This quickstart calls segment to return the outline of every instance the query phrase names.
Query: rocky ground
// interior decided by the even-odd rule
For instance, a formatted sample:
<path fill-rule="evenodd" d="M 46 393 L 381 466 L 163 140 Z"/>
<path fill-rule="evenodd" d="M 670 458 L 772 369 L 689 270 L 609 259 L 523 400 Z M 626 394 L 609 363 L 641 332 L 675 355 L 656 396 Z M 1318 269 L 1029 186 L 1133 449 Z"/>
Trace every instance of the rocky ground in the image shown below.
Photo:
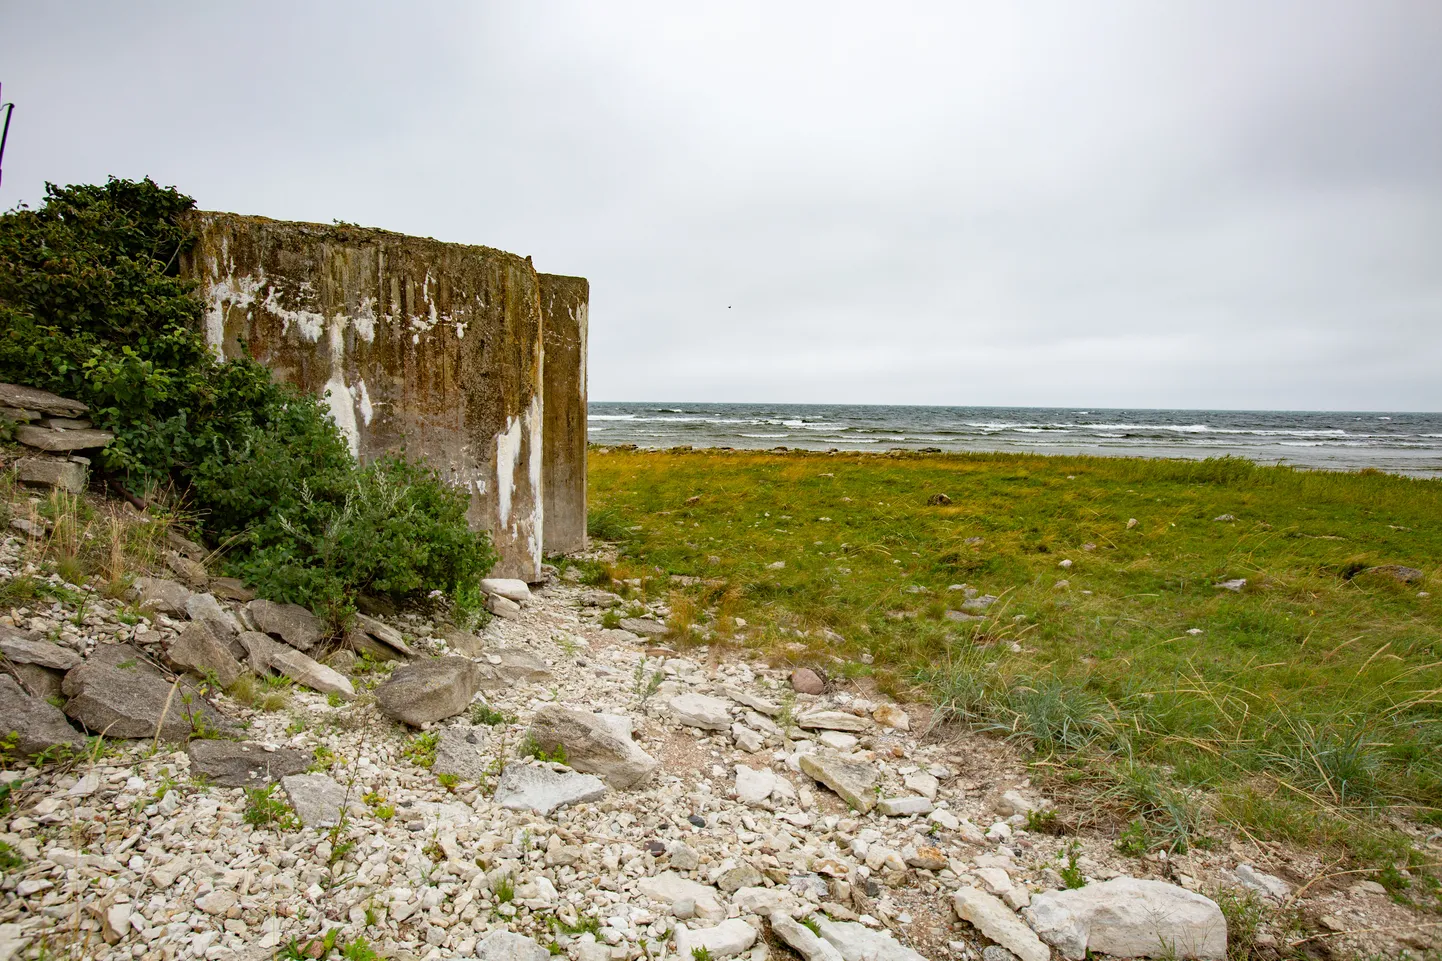
<path fill-rule="evenodd" d="M 1051 834 L 1050 802 L 1031 782 L 1021 757 L 995 739 L 933 725 L 924 706 L 894 704 L 865 688 L 709 649 L 668 650 L 660 620 L 629 619 L 624 630 L 600 626 L 616 596 L 555 577 L 543 587 L 493 583 L 495 619 L 476 636 L 415 616 L 360 620 L 337 650 L 305 610 L 249 600 L 240 584 L 210 577 L 181 545 L 171 560 L 178 580 L 142 579 L 134 599 L 112 600 L 62 585 L 71 602 L 32 601 L 1 615 L 0 729 L 12 754 L 50 748 L 61 760 L 0 771 L 10 790 L 1 832 L 0 957 L 121 959 L 322 957 L 328 931 L 336 948 L 367 944 L 382 957 L 613 961 L 669 956 L 688 961 L 798 953 L 808 961 L 1039 960 L 1093 954 L 1225 957 L 1228 902 L 1234 947 L 1263 956 L 1299 949 L 1339 957 L 1427 951 L 1437 928 L 1392 900 L 1376 881 L 1331 876 L 1323 862 L 1243 840 L 1180 856 L 1122 857 L 1107 838 Z M 26 574 L 25 541 L 11 536 L 0 549 L 0 581 Z M 100 751 L 80 733 L 107 731 Z"/>

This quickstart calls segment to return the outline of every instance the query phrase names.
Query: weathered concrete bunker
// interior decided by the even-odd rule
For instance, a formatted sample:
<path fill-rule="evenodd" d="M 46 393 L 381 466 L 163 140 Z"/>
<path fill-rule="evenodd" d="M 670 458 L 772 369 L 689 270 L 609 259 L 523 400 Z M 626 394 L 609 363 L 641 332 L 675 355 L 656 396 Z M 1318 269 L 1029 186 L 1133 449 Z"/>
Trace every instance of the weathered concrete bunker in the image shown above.
<path fill-rule="evenodd" d="M 540 274 L 544 350 L 542 486 L 545 521 L 543 544 L 548 553 L 572 553 L 586 548 L 587 372 L 586 368 L 589 285 L 585 278 Z"/>
<path fill-rule="evenodd" d="M 183 263 L 184 272 L 202 283 L 207 339 L 222 357 L 233 358 L 246 351 L 281 379 L 326 399 L 335 420 L 363 461 L 391 450 L 426 459 L 451 482 L 470 491 L 472 527 L 490 531 L 500 556 L 495 575 L 538 580 L 546 534 L 543 465 L 546 461 L 543 284 L 530 259 L 486 247 L 446 243 L 367 228 L 284 222 L 233 213 L 194 213 L 198 241 Z M 570 349 L 559 347 L 549 374 L 572 387 L 563 395 L 577 410 L 551 412 L 562 423 L 581 422 L 580 467 L 572 464 L 574 438 L 554 457 L 554 475 L 581 486 L 581 535 L 584 539 L 584 442 L 586 281 L 564 277 Z M 579 351 L 574 342 L 579 315 Z"/>

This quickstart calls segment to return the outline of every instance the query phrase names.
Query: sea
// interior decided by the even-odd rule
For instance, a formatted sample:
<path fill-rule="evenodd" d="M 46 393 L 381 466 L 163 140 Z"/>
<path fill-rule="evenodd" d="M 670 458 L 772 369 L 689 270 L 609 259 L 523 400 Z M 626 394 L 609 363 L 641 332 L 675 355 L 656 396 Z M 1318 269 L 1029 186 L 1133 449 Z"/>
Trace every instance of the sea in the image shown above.
<path fill-rule="evenodd" d="M 989 451 L 1161 458 L 1241 457 L 1261 463 L 1331 470 L 1358 470 L 1366 468 L 1419 477 L 1442 477 L 1442 413 L 1176 410 L 781 404 L 647 403 L 594 402 L 589 405 L 589 436 L 592 444 L 669 448 L 674 447 L 764 449 L 782 447 L 812 450 L 871 451 L 891 449 L 957 451 Z"/>

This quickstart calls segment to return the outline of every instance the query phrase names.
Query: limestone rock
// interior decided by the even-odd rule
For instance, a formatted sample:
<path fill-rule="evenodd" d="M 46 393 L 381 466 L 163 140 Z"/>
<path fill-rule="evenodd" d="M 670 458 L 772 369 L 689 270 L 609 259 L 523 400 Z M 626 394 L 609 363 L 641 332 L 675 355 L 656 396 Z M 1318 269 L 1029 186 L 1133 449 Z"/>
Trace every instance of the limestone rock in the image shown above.
<path fill-rule="evenodd" d="M 34 388 L 0 382 L 0 406 L 20 409 L 60 417 L 73 417 L 89 412 L 88 406 L 79 401 L 61 397 L 52 393 Z"/>
<path fill-rule="evenodd" d="M 687 879 L 672 871 L 666 871 L 653 876 L 640 879 L 637 884 L 637 889 L 643 896 L 663 904 L 670 905 L 682 900 L 688 900 L 699 907 L 704 903 L 715 904 L 717 891 L 711 886 Z"/>
<path fill-rule="evenodd" d="M 252 788 L 260 787 L 286 776 L 303 773 L 313 759 L 306 752 L 282 748 L 270 748 L 258 742 L 241 742 L 212 739 L 192 740 L 187 748 L 192 771 L 204 774 L 215 786 Z"/>
<path fill-rule="evenodd" d="M 17 735 L 15 750 L 21 757 L 28 757 L 54 747 L 65 745 L 78 750 L 85 746 L 85 738 L 69 724 L 64 713 L 41 698 L 28 696 L 8 674 L 0 674 L 0 738 Z"/>
<path fill-rule="evenodd" d="M 869 719 L 840 711 L 819 711 L 801 715 L 797 720 L 797 726 L 809 730 L 830 730 L 848 732 L 858 732 L 866 730 L 872 725 Z"/>
<path fill-rule="evenodd" d="M 524 580 L 509 578 L 483 578 L 480 583 L 481 590 L 488 595 L 500 596 L 518 604 L 522 604 L 531 598 L 531 592 L 528 584 Z"/>
<path fill-rule="evenodd" d="M 717 888 L 727 893 L 733 893 L 743 888 L 760 886 L 764 879 L 760 872 L 749 864 L 742 864 L 722 872 L 715 880 Z"/>
<path fill-rule="evenodd" d="M 137 579 L 134 585 L 138 593 L 137 606 L 144 610 L 175 616 L 185 615 L 187 602 L 191 593 L 189 589 L 175 581 L 167 579 L 143 577 Z"/>
<path fill-rule="evenodd" d="M 737 765 L 735 769 L 737 798 L 743 803 L 752 805 L 759 804 L 772 794 L 777 782 L 776 774 L 767 769 L 756 769 L 743 765 Z"/>
<path fill-rule="evenodd" d="M 913 796 L 882 799 L 878 805 L 878 809 L 884 816 L 899 817 L 930 814 L 933 809 L 932 802 L 924 797 Z"/>
<path fill-rule="evenodd" d="M 704 950 L 710 958 L 716 959 L 734 956 L 749 949 L 755 942 L 758 933 L 749 923 L 740 919 L 728 919 L 712 927 L 691 929 L 684 925 L 678 925 L 675 934 L 678 958 L 691 959 L 695 952 Z"/>
<path fill-rule="evenodd" d="M 1120 957 L 1172 957 L 1184 959 L 1225 959 L 1228 938 L 1225 919 L 1216 903 L 1202 895 L 1165 882 L 1122 877 L 1072 890 L 1046 892 L 1034 897 L 1024 916 L 1041 937 L 1073 961 L 1084 957 L 1087 952 L 1108 954 Z"/>
<path fill-rule="evenodd" d="M 1251 864 L 1241 864 L 1232 872 L 1242 885 L 1277 900 L 1284 900 L 1291 894 L 1292 886 L 1281 878 L 1256 870 Z"/>
<path fill-rule="evenodd" d="M 542 682 L 552 678 L 552 672 L 543 659 L 531 652 L 519 649 L 500 649 L 487 656 L 487 660 L 495 669 L 500 678 L 508 685 L 524 682 Z"/>
<path fill-rule="evenodd" d="M 185 741 L 197 728 L 218 729 L 229 726 L 223 716 L 193 688 L 179 681 L 171 682 L 145 661 L 139 651 L 127 645 L 104 645 L 84 662 L 67 673 L 62 687 L 68 698 L 64 712 L 94 733 L 121 738 L 153 738 L 159 726 L 159 737 L 169 741 Z"/>
<path fill-rule="evenodd" d="M 213 594 L 218 597 L 238 602 L 249 602 L 255 598 L 255 593 L 249 588 L 240 579 L 231 577 L 215 577 L 210 580 L 208 586 Z"/>
<path fill-rule="evenodd" d="M 648 618 L 625 618 L 620 621 L 620 628 L 642 637 L 661 637 L 667 633 L 668 629 L 664 623 Z"/>
<path fill-rule="evenodd" d="M 14 463 L 17 479 L 22 483 L 64 490 L 77 493 L 85 490 L 88 482 L 88 471 L 86 466 L 71 460 L 52 458 L 20 458 Z"/>
<path fill-rule="evenodd" d="M 876 804 L 876 798 L 873 790 L 879 778 L 878 770 L 869 762 L 855 758 L 827 757 L 811 754 L 803 754 L 798 763 L 802 772 L 835 792 L 862 813 L 869 813 Z"/>
<path fill-rule="evenodd" d="M 484 750 L 484 732 L 480 729 L 466 725 L 443 728 L 437 743 L 434 761 L 431 768 L 432 772 L 438 775 L 453 775 L 466 781 L 478 783 L 485 777 L 490 768 L 491 758 Z"/>
<path fill-rule="evenodd" d="M 203 675 L 208 671 L 213 672 L 221 687 L 228 689 L 246 670 L 233 655 L 230 645 L 217 636 L 209 621 L 193 621 L 180 635 L 168 638 L 164 645 L 165 656 L 171 667 L 178 671 L 190 671 L 197 675 Z"/>
<path fill-rule="evenodd" d="M 906 788 L 934 802 L 939 789 L 939 780 L 934 776 L 925 772 L 915 772 L 905 777 L 903 783 Z"/>
<path fill-rule="evenodd" d="M 283 777 L 280 782 L 293 809 L 306 827 L 316 827 L 337 824 L 347 803 L 347 793 L 346 788 L 325 774 L 296 774 Z"/>
<path fill-rule="evenodd" d="M 551 956 L 548 950 L 531 938 L 501 929 L 490 932 L 477 946 L 475 957 L 481 961 L 551 961 Z"/>
<path fill-rule="evenodd" d="M 974 887 L 964 886 L 953 894 L 953 906 L 959 917 L 969 922 L 986 937 L 1005 948 L 1022 961 L 1050 961 L 1050 951 L 1037 935 L 1000 900 Z"/>
<path fill-rule="evenodd" d="M 73 430 L 56 430 L 30 425 L 21 425 L 16 428 L 14 434 L 15 440 L 27 446 L 51 452 L 66 452 L 105 447 L 113 441 L 114 435 L 108 431 L 91 429 Z"/>
<path fill-rule="evenodd" d="M 320 620 L 305 608 L 297 604 L 279 603 L 262 599 L 251 601 L 246 609 L 247 615 L 257 631 L 275 636 L 297 650 L 308 651 L 323 638 L 323 626 Z"/>
<path fill-rule="evenodd" d="M 731 734 L 738 747 L 747 752 L 753 754 L 758 753 L 764 749 L 766 741 L 765 736 L 737 722 L 732 725 Z"/>
<path fill-rule="evenodd" d="M 595 776 L 573 772 L 559 772 L 543 765 L 523 763 L 508 764 L 496 788 L 494 797 L 495 803 L 508 810 L 531 810 L 542 815 L 548 815 L 556 809 L 574 804 L 597 800 L 606 794 L 606 784 Z"/>
<path fill-rule="evenodd" d="M 208 586 L 209 576 L 203 564 L 175 551 L 165 552 L 164 559 L 165 564 L 189 586 L 198 590 Z"/>
<path fill-rule="evenodd" d="M 484 642 L 474 634 L 453 626 L 448 626 L 441 631 L 441 636 L 453 652 L 470 657 L 478 657 L 484 652 Z"/>
<path fill-rule="evenodd" d="M 544 750 L 551 752 L 558 745 L 565 750 L 567 764 L 579 771 L 598 775 L 610 786 L 617 789 L 630 788 L 649 778 L 659 764 L 631 740 L 631 720 L 621 716 L 596 714 L 561 705 L 547 705 L 535 713 L 527 736 Z"/>
<path fill-rule="evenodd" d="M 336 693 L 349 700 L 355 697 L 354 688 L 349 680 L 333 668 L 322 665 L 300 651 L 279 643 L 259 632 L 241 632 L 239 642 L 247 653 L 252 669 L 261 674 L 273 671 L 290 677 L 300 684 L 322 693 Z"/>
<path fill-rule="evenodd" d="M 487 597 L 487 610 L 494 615 L 510 620 L 518 618 L 521 613 L 521 606 L 510 599 L 494 594 Z"/>
<path fill-rule="evenodd" d="M 1032 811 L 1044 808 L 1046 804 L 1040 804 L 1029 799 L 1015 790 L 1006 790 L 994 805 L 995 812 L 1004 817 L 1015 815 L 1026 815 Z"/>
<path fill-rule="evenodd" d="M 845 961 L 927 961 L 917 952 L 900 944 L 895 938 L 885 931 L 875 931 L 858 922 L 846 921 L 834 921 L 824 917 L 818 917 L 817 922 L 821 937 L 837 949 Z"/>
<path fill-rule="evenodd" d="M 772 911 L 767 918 L 773 931 L 779 939 L 798 953 L 806 961 L 843 961 L 840 951 L 828 941 L 823 939 L 782 911 Z"/>
<path fill-rule="evenodd" d="M 669 701 L 670 713 L 683 725 L 709 730 L 727 730 L 731 723 L 728 704 L 719 698 L 693 693 L 687 693 L 676 696 Z"/>
<path fill-rule="evenodd" d="M 915 844 L 904 847 L 901 852 L 901 856 L 908 866 L 919 869 L 938 871 L 946 868 L 949 863 L 947 855 L 941 848 L 927 842 L 919 841 Z"/>
<path fill-rule="evenodd" d="M 883 704 L 876 707 L 872 712 L 872 717 L 875 722 L 885 727 L 901 731 L 910 731 L 910 718 L 906 711 L 894 704 Z"/>
<path fill-rule="evenodd" d="M 599 590 L 591 590 L 582 594 L 580 600 L 581 606 L 592 607 L 598 607 L 606 609 L 622 605 L 623 600 L 620 596 L 610 592 Z"/>
<path fill-rule="evenodd" d="M 388 680 L 376 689 L 376 702 L 381 713 L 415 727 L 456 715 L 465 710 L 479 689 L 480 673 L 478 664 L 466 658 L 450 656 L 426 660 L 396 669 Z"/>
<path fill-rule="evenodd" d="M 54 697 L 63 698 L 63 672 L 34 664 L 22 663 L 12 661 L 10 667 L 22 686 L 34 696 L 44 700 Z"/>
<path fill-rule="evenodd" d="M 240 631 L 241 627 L 233 615 L 220 606 L 214 595 L 210 593 L 194 593 L 186 600 L 185 611 L 192 621 L 204 621 L 216 629 L 217 636 L 226 639 L 235 637 Z"/>
<path fill-rule="evenodd" d="M 33 639 L 11 628 L 0 625 L 0 652 L 10 661 L 22 664 L 32 664 L 56 670 L 67 671 L 81 663 L 82 658 L 75 652 L 46 641 Z"/>

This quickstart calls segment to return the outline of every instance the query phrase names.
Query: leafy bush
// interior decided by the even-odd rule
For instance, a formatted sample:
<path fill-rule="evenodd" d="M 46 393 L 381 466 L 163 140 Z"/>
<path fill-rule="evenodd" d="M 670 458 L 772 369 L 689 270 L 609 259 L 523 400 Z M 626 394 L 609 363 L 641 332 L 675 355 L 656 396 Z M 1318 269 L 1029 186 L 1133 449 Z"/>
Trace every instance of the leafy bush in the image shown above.
<path fill-rule="evenodd" d="M 111 178 L 104 186 L 48 186 L 45 204 L 0 215 L 0 379 L 47 390 L 88 403 L 95 425 L 116 434 L 98 462 L 108 479 L 144 497 L 169 488 L 179 493 L 209 539 L 226 545 L 232 567 L 271 599 L 301 602 L 340 621 L 362 591 L 410 602 L 439 591 L 463 608 L 477 607 L 477 581 L 496 560 L 487 536 L 470 532 L 465 521 L 466 498 L 429 469 L 395 456 L 359 468 L 322 402 L 272 381 L 269 370 L 247 358 L 221 363 L 200 334 L 203 307 L 177 265 L 190 240 L 181 217 L 195 202 L 171 188 Z"/>

